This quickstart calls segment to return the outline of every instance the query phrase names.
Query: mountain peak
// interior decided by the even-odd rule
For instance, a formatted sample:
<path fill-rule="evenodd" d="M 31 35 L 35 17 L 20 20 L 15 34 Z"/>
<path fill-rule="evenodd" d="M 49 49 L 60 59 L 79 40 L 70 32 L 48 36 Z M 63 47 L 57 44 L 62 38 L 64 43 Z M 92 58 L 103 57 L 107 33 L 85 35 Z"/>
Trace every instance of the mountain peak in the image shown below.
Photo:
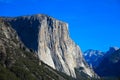
<path fill-rule="evenodd" d="M 113 53 L 119 49 L 120 49 L 120 48 L 116 47 L 110 47 L 108 51 L 107 50 L 106 55 L 108 55 L 112 53 Z"/>
<path fill-rule="evenodd" d="M 103 52 L 98 50 L 88 49 L 89 50 L 85 51 L 83 55 L 88 56 L 90 57 L 94 55 L 95 56 L 99 55 L 103 55 Z"/>
<path fill-rule="evenodd" d="M 119 49 L 120 49 L 119 47 L 112 46 L 114 47 L 110 47 L 109 50 L 109 51 L 113 52 Z"/>
<path fill-rule="evenodd" d="M 97 66 L 99 65 L 97 64 L 99 64 L 101 60 L 104 55 L 104 52 L 98 50 L 88 49 L 88 50 L 83 53 L 85 54 L 83 54 L 85 58 L 89 65 L 93 67 L 93 68 Z"/>
<path fill-rule="evenodd" d="M 110 47 L 109 51 L 105 54 L 100 64 L 99 65 L 95 70 L 98 74 L 99 75 L 102 77 L 116 77 L 116 78 L 120 76 L 120 68 L 119 70 L 120 66 L 120 49 L 117 47 Z M 118 79 L 117 79 L 115 80 L 120 80 Z"/>

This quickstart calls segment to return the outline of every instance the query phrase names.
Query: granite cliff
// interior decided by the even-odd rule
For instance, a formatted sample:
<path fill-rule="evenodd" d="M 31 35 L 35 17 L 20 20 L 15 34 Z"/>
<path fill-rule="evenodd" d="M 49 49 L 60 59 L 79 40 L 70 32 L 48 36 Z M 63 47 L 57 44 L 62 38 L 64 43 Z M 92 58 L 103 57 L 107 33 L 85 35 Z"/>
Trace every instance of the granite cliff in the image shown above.
<path fill-rule="evenodd" d="M 16 32 L 11 26 L 11 25 L 2 18 L 0 18 L 0 80 L 77 80 L 71 77 L 66 75 L 66 74 L 59 72 L 55 70 L 49 66 L 45 64 L 40 60 L 39 59 L 37 55 L 37 54 L 33 53 L 35 52 L 25 46 L 21 41 L 19 38 L 19 37 Z"/>
<path fill-rule="evenodd" d="M 73 77 L 76 77 L 75 69 L 79 70 L 79 72 L 83 72 L 89 76 L 90 77 L 95 77 L 96 75 L 93 70 L 89 68 L 89 67 L 85 61 L 82 55 L 81 49 L 80 49 L 78 45 L 75 44 L 69 36 L 68 25 L 67 23 L 57 20 L 49 16 L 45 15 L 38 14 L 38 15 L 27 16 L 23 16 L 11 18 L 5 18 L 7 22 L 9 22 L 14 29 L 15 29 L 23 43 L 29 48 L 33 49 L 37 54 L 39 57 L 39 59 L 53 68 L 57 70 L 65 73 Z"/>

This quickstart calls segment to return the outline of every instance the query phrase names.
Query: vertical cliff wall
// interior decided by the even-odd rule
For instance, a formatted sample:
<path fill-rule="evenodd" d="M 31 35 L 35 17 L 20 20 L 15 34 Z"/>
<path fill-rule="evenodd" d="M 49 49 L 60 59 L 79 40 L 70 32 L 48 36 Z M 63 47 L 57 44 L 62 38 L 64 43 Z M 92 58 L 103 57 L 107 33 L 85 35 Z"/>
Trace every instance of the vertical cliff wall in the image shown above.
<path fill-rule="evenodd" d="M 53 68 L 63 72 L 67 74 L 73 76 L 71 77 L 76 77 L 75 70 L 76 67 L 78 69 L 82 67 L 83 68 L 82 71 L 83 72 L 90 76 L 90 77 L 94 77 L 95 74 L 94 73 L 89 67 L 86 63 L 83 58 L 82 53 L 78 45 L 77 45 L 73 42 L 69 36 L 68 28 L 68 24 L 64 22 L 60 21 L 48 16 L 44 15 L 43 15 L 37 14 L 39 15 L 26 16 L 11 18 L 7 18 L 6 20 L 11 23 L 11 24 L 13 27 L 17 32 L 21 39 L 27 47 L 32 49 L 37 52 L 38 55 L 40 60 L 41 60 Z M 80 71 L 81 73 L 81 70 Z"/>

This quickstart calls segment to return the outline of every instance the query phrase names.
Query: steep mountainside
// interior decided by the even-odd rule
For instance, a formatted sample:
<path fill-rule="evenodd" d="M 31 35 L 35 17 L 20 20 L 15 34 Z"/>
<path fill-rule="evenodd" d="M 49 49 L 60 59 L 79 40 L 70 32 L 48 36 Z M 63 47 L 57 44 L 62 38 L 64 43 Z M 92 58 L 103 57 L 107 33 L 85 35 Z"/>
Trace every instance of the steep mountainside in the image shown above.
<path fill-rule="evenodd" d="M 18 36 L 16 32 L 12 28 L 9 23 L 5 22 L 4 19 L 0 18 L 0 80 L 76 80 L 71 77 L 70 77 L 65 74 L 59 72 L 53 69 L 39 60 L 38 56 L 30 49 L 26 48 L 22 42 L 20 41 Z"/>
<path fill-rule="evenodd" d="M 116 48 L 118 49 L 110 48 L 109 53 L 111 49 L 113 53 L 111 53 L 107 54 L 99 65 L 96 69 L 96 71 L 100 76 L 105 77 L 120 77 L 120 49 Z M 113 50 L 114 50 L 114 51 L 113 52 Z"/>
<path fill-rule="evenodd" d="M 90 76 L 91 77 L 95 77 L 96 75 L 93 71 L 93 70 L 89 68 L 89 67 L 86 63 L 82 55 L 82 53 L 79 47 L 73 42 L 69 36 L 68 29 L 68 24 L 61 21 L 59 21 L 51 17 L 44 15 L 43 15 L 37 14 L 39 15 L 26 16 L 11 18 L 6 18 L 6 21 L 10 22 L 10 23 L 12 26 L 17 32 L 19 36 L 23 42 L 27 47 L 32 49 L 38 53 L 39 59 L 53 68 L 59 71 L 61 71 L 67 74 L 73 76 L 71 77 L 76 77 L 75 68 L 81 72 L 82 72 Z"/>
<path fill-rule="evenodd" d="M 86 51 L 85 51 L 83 55 L 85 59 L 92 68 L 96 68 L 99 64 L 103 58 L 104 54 L 105 53 L 97 50 L 90 49 Z"/>

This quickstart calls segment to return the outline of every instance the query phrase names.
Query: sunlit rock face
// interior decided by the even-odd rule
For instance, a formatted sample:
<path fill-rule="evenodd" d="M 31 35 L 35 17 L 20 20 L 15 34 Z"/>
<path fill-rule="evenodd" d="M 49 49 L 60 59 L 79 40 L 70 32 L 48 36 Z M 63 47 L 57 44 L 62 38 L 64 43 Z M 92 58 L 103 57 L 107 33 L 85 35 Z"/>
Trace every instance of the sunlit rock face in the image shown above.
<path fill-rule="evenodd" d="M 89 67 L 86 63 L 82 56 L 82 53 L 79 47 L 73 42 L 69 36 L 68 28 L 68 24 L 64 22 L 57 20 L 49 16 L 38 14 L 39 15 L 25 16 L 12 18 L 8 18 L 5 20 L 9 21 L 12 26 L 17 32 L 21 39 L 27 47 L 32 49 L 37 52 L 38 55 L 40 60 L 47 64 L 53 68 L 63 72 L 67 74 L 73 76 L 71 77 L 76 77 L 75 70 L 75 68 L 79 68 L 82 67 L 84 68 L 82 71 L 87 74 L 91 77 L 94 77 L 95 74 L 94 73 Z"/>

